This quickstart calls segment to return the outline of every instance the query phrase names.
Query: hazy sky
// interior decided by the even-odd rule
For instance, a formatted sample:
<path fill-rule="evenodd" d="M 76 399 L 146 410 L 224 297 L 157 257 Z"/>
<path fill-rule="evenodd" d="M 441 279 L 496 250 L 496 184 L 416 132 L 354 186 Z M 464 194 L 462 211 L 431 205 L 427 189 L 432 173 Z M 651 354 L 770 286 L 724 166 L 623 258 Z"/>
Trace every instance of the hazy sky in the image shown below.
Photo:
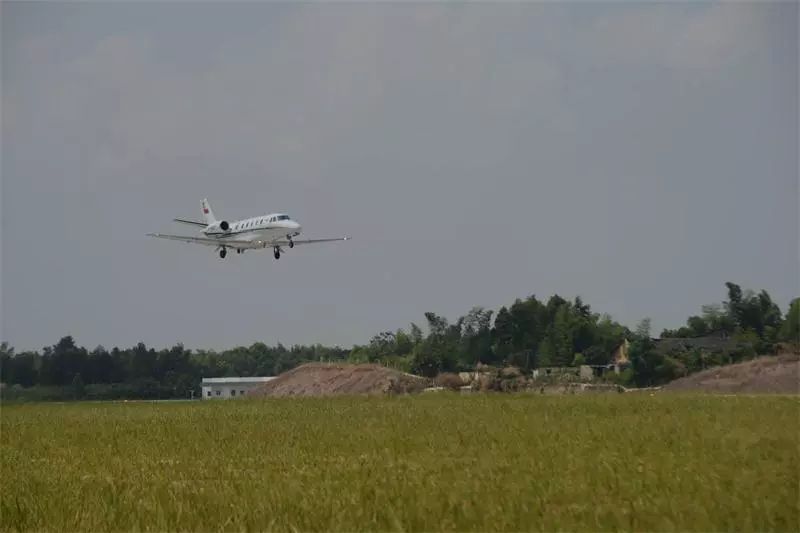
<path fill-rule="evenodd" d="M 187 347 L 223 348 L 255 342 L 352 344 L 385 330 L 425 322 L 423 312 L 434 311 L 453 320 L 477 304 L 495 310 L 529 294 L 576 296 L 631 327 L 642 317 L 651 316 L 654 331 L 679 326 L 703 304 L 724 300 L 726 279 L 770 292 L 784 310 L 798 288 L 798 3 L 617 3 L 445 4 L 87 3 L 2 3 L 2 338 L 20 349 L 40 348 L 69 333 L 82 345 L 129 346 L 139 341 L 161 348 L 182 341 Z M 198 218 L 203 196 L 221 218 L 232 219 L 275 211 L 288 213 L 303 224 L 306 238 L 351 235 L 353 241 L 296 248 L 275 262 L 269 250 L 220 259 L 212 248 L 148 238 L 146 232 L 194 232 L 169 221 L 175 216 Z"/>

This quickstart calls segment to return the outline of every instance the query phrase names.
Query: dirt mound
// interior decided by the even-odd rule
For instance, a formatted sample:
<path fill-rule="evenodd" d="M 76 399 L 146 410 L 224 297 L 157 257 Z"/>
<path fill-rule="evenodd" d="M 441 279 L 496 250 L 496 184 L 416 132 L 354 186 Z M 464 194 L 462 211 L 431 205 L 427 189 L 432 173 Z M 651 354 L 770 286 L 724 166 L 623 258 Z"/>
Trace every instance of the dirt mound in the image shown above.
<path fill-rule="evenodd" d="M 800 393 L 800 357 L 795 354 L 785 354 L 777 356 L 764 356 L 742 363 L 711 368 L 671 382 L 664 386 L 662 390 L 667 391 L 693 391 L 719 393 L 756 393 L 795 394 Z"/>
<path fill-rule="evenodd" d="M 430 384 L 425 378 L 404 373 L 375 364 L 342 364 L 308 363 L 288 371 L 252 390 L 248 395 L 268 397 L 303 396 L 318 396 L 352 394 L 390 394 L 419 392 Z"/>

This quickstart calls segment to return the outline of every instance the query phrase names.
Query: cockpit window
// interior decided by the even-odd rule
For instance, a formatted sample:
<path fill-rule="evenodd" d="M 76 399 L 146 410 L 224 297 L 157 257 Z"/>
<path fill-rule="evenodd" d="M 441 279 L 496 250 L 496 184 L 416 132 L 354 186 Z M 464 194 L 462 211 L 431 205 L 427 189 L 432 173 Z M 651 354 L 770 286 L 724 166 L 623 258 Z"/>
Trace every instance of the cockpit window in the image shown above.
<path fill-rule="evenodd" d="M 278 221 L 285 220 L 289 220 L 290 217 L 287 215 L 281 215 L 277 216 L 277 218 Z"/>

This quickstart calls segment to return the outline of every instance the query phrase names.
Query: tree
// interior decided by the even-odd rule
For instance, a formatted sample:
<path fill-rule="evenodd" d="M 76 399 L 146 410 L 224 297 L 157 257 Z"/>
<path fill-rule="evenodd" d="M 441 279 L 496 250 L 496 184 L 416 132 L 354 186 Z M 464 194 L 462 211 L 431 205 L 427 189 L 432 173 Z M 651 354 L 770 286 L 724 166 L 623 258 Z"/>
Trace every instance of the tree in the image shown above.
<path fill-rule="evenodd" d="M 638 335 L 631 344 L 629 353 L 635 384 L 640 387 L 651 386 L 657 383 L 658 376 L 657 369 L 663 362 L 663 357 L 658 356 L 653 342 L 649 335 L 642 336 Z"/>
<path fill-rule="evenodd" d="M 729 316 L 732 317 L 736 325 L 741 327 L 742 321 L 742 304 L 743 296 L 741 286 L 731 282 L 725 282 L 728 292 L 728 301 L 724 303 Z"/>
<path fill-rule="evenodd" d="M 410 335 L 413 345 L 416 346 L 420 344 L 423 340 L 423 336 L 422 331 L 420 327 L 413 322 L 410 327 Z"/>
<path fill-rule="evenodd" d="M 651 325 L 651 320 L 649 317 L 641 320 L 637 325 L 635 329 L 635 333 L 637 337 L 644 339 L 645 338 L 650 339 Z"/>
<path fill-rule="evenodd" d="M 690 331 L 692 336 L 703 336 L 707 334 L 709 329 L 707 322 L 702 317 L 698 316 L 691 316 L 687 321 L 687 325 Z"/>
<path fill-rule="evenodd" d="M 511 315 L 506 307 L 501 307 L 495 318 L 492 335 L 493 339 L 493 352 L 495 355 L 495 360 L 505 360 L 513 350 L 513 324 Z"/>
<path fill-rule="evenodd" d="M 148 350 L 144 343 L 140 342 L 132 351 L 130 359 L 129 376 L 134 379 L 151 377 L 156 375 L 156 371 L 157 355 L 153 349 Z"/>
<path fill-rule="evenodd" d="M 7 341 L 2 341 L 4 342 L 0 342 L 0 357 L 9 357 L 9 358 L 14 356 L 14 348 L 9 345 Z"/>
<path fill-rule="evenodd" d="M 411 336 L 410 336 L 402 329 L 398 329 L 395 335 L 395 354 L 399 356 L 403 356 L 409 354 L 412 350 L 414 346 L 414 342 Z"/>
<path fill-rule="evenodd" d="M 425 317 L 428 322 L 429 334 L 420 344 L 415 347 L 412 354 L 413 358 L 412 363 L 414 369 L 425 376 L 434 376 L 440 372 L 455 370 L 457 365 L 457 351 L 460 343 L 462 320 L 451 326 L 446 319 L 431 312 L 426 312 Z"/>
<path fill-rule="evenodd" d="M 558 310 L 555 315 L 551 330 L 552 346 L 552 362 L 557 366 L 569 366 L 574 358 L 573 327 L 573 318 L 568 305 L 562 305 Z"/>
<path fill-rule="evenodd" d="M 800 343 L 800 298 L 795 298 L 791 303 L 784 322 L 780 330 L 779 339 L 785 342 Z"/>
<path fill-rule="evenodd" d="M 71 383 L 73 396 L 77 399 L 82 399 L 85 395 L 85 389 L 83 380 L 80 373 L 76 373 L 73 378 Z"/>
<path fill-rule="evenodd" d="M 728 315 L 739 332 L 751 330 L 756 333 L 760 340 L 766 343 L 774 342 L 782 323 L 782 318 L 780 309 L 772 300 L 769 294 L 764 289 L 757 294 L 750 290 L 742 292 L 741 287 L 731 282 L 725 282 L 728 289 L 728 300 L 725 304 Z"/>
<path fill-rule="evenodd" d="M 72 336 L 64 336 L 55 346 L 46 348 L 43 352 L 41 374 L 43 384 L 50 385 L 69 385 L 75 373 L 86 373 L 88 355 L 85 349 L 77 347 Z"/>

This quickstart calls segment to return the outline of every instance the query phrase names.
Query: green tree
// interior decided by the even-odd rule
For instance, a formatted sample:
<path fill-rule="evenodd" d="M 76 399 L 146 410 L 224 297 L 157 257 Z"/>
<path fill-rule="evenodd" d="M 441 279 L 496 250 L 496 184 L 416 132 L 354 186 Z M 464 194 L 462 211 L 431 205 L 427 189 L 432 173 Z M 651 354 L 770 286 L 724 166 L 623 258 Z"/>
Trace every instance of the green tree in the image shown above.
<path fill-rule="evenodd" d="M 410 326 L 410 335 L 413 345 L 416 346 L 420 344 L 423 340 L 423 334 L 421 328 L 417 324 L 413 323 Z"/>
<path fill-rule="evenodd" d="M 791 303 L 779 335 L 780 340 L 785 342 L 800 343 L 800 298 L 795 298 Z"/>
<path fill-rule="evenodd" d="M 506 307 L 501 307 L 495 318 L 493 331 L 492 335 L 493 339 L 493 352 L 495 355 L 495 360 L 505 360 L 513 350 L 513 324 L 511 315 Z"/>
<path fill-rule="evenodd" d="M 635 333 L 637 337 L 642 338 L 650 338 L 651 332 L 651 318 L 643 318 L 637 325 L 635 329 Z"/>
<path fill-rule="evenodd" d="M 72 389 L 72 393 L 75 399 L 80 399 L 84 398 L 85 394 L 85 388 L 83 380 L 80 373 L 76 373 L 73 378 L 71 384 Z"/>
<path fill-rule="evenodd" d="M 698 316 L 691 316 L 687 321 L 687 325 L 690 331 L 692 336 L 703 336 L 707 334 L 709 329 L 708 324 L 702 317 Z"/>
<path fill-rule="evenodd" d="M 450 325 L 446 319 L 431 312 L 426 312 L 425 316 L 428 323 L 429 335 L 412 351 L 412 368 L 421 374 L 430 377 L 444 371 L 454 371 L 457 366 L 457 359 L 456 355 L 460 342 L 461 323 Z"/>
<path fill-rule="evenodd" d="M 402 329 L 398 329 L 395 335 L 395 354 L 399 356 L 404 356 L 410 353 L 414 346 L 414 342 L 411 336 Z"/>

